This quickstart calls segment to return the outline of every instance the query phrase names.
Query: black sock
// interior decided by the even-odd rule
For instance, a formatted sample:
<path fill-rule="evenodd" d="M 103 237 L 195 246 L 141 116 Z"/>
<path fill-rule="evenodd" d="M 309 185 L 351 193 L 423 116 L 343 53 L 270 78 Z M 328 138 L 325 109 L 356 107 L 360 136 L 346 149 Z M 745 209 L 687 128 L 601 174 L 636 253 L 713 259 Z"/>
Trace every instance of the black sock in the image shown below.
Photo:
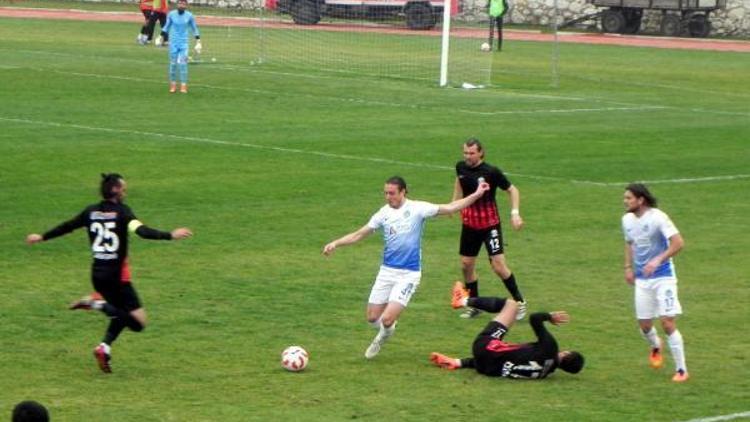
<path fill-rule="evenodd" d="M 478 279 L 471 282 L 465 282 L 465 286 L 466 288 L 469 292 L 469 297 L 477 297 L 478 295 Z"/>
<path fill-rule="evenodd" d="M 103 312 L 112 318 L 120 319 L 121 323 L 122 323 L 133 331 L 139 332 L 143 330 L 144 326 L 137 320 L 131 316 L 129 312 L 122 309 L 116 307 L 108 303 L 104 303 L 102 308 L 102 312 Z"/>
<path fill-rule="evenodd" d="M 103 342 L 108 345 L 111 345 L 117 338 L 126 326 L 120 318 L 112 318 L 108 327 L 105 335 L 102 341 Z"/>
<path fill-rule="evenodd" d="M 521 302 L 524 300 L 518 288 L 515 278 L 514 274 L 512 274 L 506 279 L 502 280 L 506 288 L 509 292 L 515 301 Z"/>
<path fill-rule="evenodd" d="M 502 298 L 492 297 L 475 297 L 467 299 L 467 306 L 476 308 L 484 311 L 493 313 L 500 312 L 506 303 L 506 299 Z"/>

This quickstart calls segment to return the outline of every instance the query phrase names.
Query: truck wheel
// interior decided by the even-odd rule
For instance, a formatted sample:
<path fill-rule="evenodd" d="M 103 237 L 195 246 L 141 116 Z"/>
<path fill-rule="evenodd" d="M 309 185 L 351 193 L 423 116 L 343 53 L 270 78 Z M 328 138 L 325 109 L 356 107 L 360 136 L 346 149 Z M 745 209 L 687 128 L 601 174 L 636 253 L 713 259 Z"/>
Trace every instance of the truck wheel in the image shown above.
<path fill-rule="evenodd" d="M 292 19 L 296 24 L 307 25 L 317 24 L 321 18 L 317 3 L 313 0 L 297 0 L 292 6 L 291 11 Z"/>
<path fill-rule="evenodd" d="M 675 15 L 663 15 L 661 23 L 661 34 L 668 36 L 677 36 L 681 35 L 682 30 L 682 26 L 680 17 Z"/>
<path fill-rule="evenodd" d="M 610 33 L 620 33 L 624 31 L 625 25 L 625 18 L 621 11 L 617 10 L 609 9 L 602 14 L 601 19 L 601 24 L 603 32 Z"/>
<path fill-rule="evenodd" d="M 436 22 L 431 6 L 429 4 L 421 2 L 416 2 L 407 4 L 405 11 L 407 27 L 410 29 L 421 30 L 431 29 L 435 26 Z"/>
<path fill-rule="evenodd" d="M 706 15 L 698 14 L 700 15 L 693 15 L 690 20 L 688 24 L 688 32 L 692 37 L 696 37 L 703 38 L 708 36 L 711 30 L 711 24 Z"/>

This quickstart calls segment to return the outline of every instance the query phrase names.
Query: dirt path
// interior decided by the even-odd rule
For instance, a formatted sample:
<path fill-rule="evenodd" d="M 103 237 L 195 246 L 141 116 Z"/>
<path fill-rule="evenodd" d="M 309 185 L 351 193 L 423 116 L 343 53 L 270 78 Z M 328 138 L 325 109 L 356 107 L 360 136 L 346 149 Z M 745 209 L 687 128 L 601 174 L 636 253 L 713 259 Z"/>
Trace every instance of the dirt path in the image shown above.
<path fill-rule="evenodd" d="M 683 38 L 631 35 L 560 32 L 558 36 L 558 42 L 606 45 L 634 46 L 641 47 L 739 52 L 750 53 L 750 41 Z M 126 22 L 141 23 L 143 19 L 139 12 L 101 12 L 70 9 L 47 9 L 0 7 L 0 17 L 19 18 L 100 21 Z M 440 35 L 440 31 L 415 31 L 375 25 L 369 25 L 355 28 L 350 25 L 323 23 L 311 26 L 302 26 L 281 22 L 270 23 L 266 21 L 263 25 L 276 28 L 293 27 L 298 30 L 352 31 L 375 32 L 410 35 Z M 260 20 L 252 18 L 240 18 L 208 16 L 198 16 L 197 20 L 200 25 L 250 27 L 260 25 Z M 505 30 L 506 39 L 513 40 L 550 42 L 554 40 L 554 35 L 541 33 L 537 31 L 523 31 Z M 456 36 L 481 39 L 486 36 L 486 31 L 481 29 L 463 29 L 456 32 Z"/>

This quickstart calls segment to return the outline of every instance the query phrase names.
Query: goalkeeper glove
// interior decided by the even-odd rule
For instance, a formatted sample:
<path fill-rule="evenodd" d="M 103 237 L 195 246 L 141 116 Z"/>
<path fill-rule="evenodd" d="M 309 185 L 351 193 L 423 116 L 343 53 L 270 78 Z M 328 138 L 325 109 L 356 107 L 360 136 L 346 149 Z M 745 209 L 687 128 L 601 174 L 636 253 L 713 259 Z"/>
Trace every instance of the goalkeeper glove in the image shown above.
<path fill-rule="evenodd" d="M 200 40 L 198 40 L 195 45 L 194 50 L 196 54 L 201 54 L 202 48 L 202 44 Z"/>

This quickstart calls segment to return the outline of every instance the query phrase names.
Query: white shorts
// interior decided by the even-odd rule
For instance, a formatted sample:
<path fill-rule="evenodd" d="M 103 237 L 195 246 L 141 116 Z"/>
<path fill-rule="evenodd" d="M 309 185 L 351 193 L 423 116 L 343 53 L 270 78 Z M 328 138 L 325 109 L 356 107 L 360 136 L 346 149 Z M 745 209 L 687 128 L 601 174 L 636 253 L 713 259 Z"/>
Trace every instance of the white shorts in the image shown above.
<path fill-rule="evenodd" d="M 406 307 L 415 291 L 419 285 L 421 277 L 421 271 L 415 271 L 381 266 L 378 274 L 372 288 L 368 301 L 369 304 L 381 305 L 391 302 L 397 302 Z"/>
<path fill-rule="evenodd" d="M 653 279 L 636 279 L 635 284 L 635 309 L 637 319 L 651 319 L 664 316 L 675 316 L 682 313 L 681 305 L 678 298 L 677 279 L 673 277 L 662 277 Z"/>

